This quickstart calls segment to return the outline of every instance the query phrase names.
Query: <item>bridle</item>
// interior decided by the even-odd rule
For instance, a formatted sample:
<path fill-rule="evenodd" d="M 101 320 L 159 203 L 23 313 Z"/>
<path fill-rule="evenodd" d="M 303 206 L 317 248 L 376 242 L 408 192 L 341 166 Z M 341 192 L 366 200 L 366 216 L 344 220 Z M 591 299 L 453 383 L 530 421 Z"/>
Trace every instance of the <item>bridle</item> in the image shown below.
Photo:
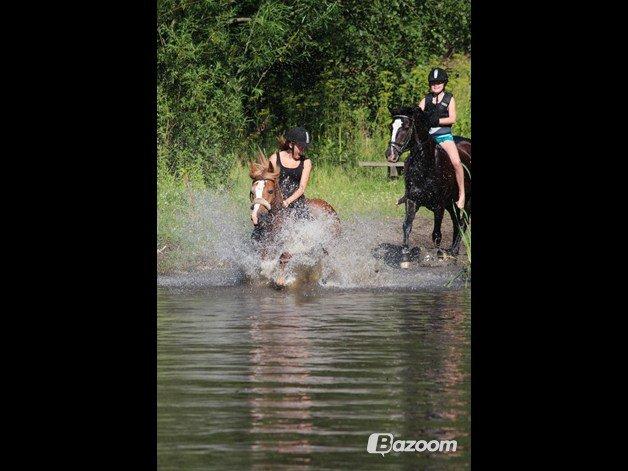
<path fill-rule="evenodd" d="M 414 123 L 413 119 L 406 115 L 394 115 L 393 120 L 397 118 L 405 118 L 409 119 L 412 123 L 412 127 L 407 137 L 406 141 L 402 144 L 400 144 L 395 141 L 391 140 L 389 144 L 400 156 L 404 152 L 411 139 L 412 135 L 414 131 Z"/>
<path fill-rule="evenodd" d="M 411 129 L 407 137 L 406 141 L 402 145 L 396 142 L 391 140 L 389 144 L 391 146 L 396 150 L 399 156 L 403 153 L 410 142 L 412 137 L 415 132 L 415 125 L 414 119 L 406 115 L 394 115 L 392 119 L 399 118 L 405 118 L 409 119 L 412 123 Z M 419 137 L 416 140 L 420 147 L 421 152 L 423 152 L 423 147 L 429 140 L 429 136 L 422 142 Z"/>
<path fill-rule="evenodd" d="M 259 198 L 253 198 L 253 193 L 251 190 L 250 194 L 252 198 L 251 199 L 251 210 L 253 210 L 255 204 L 259 204 L 263 206 L 269 211 L 271 210 L 271 203 L 266 200 L 266 199 L 261 197 Z M 272 181 L 268 179 L 259 179 L 253 181 L 253 184 L 257 184 L 255 183 L 262 181 L 266 182 L 267 181 Z"/>

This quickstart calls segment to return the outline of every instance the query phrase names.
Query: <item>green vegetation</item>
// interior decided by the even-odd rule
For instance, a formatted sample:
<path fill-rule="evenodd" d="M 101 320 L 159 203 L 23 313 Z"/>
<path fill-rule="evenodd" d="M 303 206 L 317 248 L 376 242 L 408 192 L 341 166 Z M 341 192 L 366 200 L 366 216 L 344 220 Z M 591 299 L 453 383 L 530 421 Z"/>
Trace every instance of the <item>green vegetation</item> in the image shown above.
<path fill-rule="evenodd" d="M 456 95 L 459 114 L 456 132 L 470 137 L 470 0 L 431 0 L 418 2 L 406 0 L 282 0 L 159 0 L 158 5 L 157 46 L 158 155 L 161 171 L 177 174 L 200 171 L 206 186 L 217 186 L 237 161 L 246 162 L 259 146 L 270 152 L 274 149 L 276 136 L 289 127 L 301 124 L 312 132 L 315 144 L 310 154 L 317 164 L 328 163 L 350 169 L 356 160 L 381 159 L 388 136 L 388 106 L 417 103 L 427 91 L 426 77 L 431 67 L 441 65 L 449 71 L 451 79 L 448 88 Z"/>

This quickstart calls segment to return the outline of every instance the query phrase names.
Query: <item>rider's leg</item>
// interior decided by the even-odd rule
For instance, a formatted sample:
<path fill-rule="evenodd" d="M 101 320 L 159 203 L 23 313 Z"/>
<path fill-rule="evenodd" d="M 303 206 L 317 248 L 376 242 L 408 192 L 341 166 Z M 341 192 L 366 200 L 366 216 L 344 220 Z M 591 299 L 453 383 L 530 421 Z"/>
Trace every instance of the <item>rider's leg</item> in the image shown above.
<path fill-rule="evenodd" d="M 464 172 L 456 145 L 453 140 L 449 140 L 440 143 L 441 147 L 446 151 L 449 156 L 455 170 L 456 179 L 459 190 L 458 199 L 456 203 L 458 208 L 463 209 L 465 201 Z"/>

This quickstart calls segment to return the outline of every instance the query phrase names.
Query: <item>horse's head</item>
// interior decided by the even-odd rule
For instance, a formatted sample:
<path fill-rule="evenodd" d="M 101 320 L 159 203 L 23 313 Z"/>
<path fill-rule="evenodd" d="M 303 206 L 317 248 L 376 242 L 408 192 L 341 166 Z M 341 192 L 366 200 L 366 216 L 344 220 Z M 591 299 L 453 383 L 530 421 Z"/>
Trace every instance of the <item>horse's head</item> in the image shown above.
<path fill-rule="evenodd" d="M 254 225 L 256 226 L 267 217 L 272 208 L 281 204 L 282 197 L 278 182 L 279 170 L 274 168 L 273 164 L 261 153 L 258 157 L 258 162 L 251 162 L 249 174 L 252 180 L 252 185 L 250 190 L 251 210 L 251 219 Z"/>
<path fill-rule="evenodd" d="M 390 126 L 391 136 L 390 141 L 385 153 L 386 157 L 389 162 L 397 162 L 403 152 L 409 149 L 409 145 L 412 137 L 414 117 L 413 116 L 414 112 L 412 108 L 408 107 L 400 107 L 398 108 L 389 109 L 392 119 Z"/>
<path fill-rule="evenodd" d="M 397 162 L 402 153 L 410 149 L 413 136 L 420 141 L 424 141 L 428 137 L 429 125 L 429 120 L 426 114 L 418 107 L 400 107 L 389 109 L 392 119 L 390 126 L 391 136 L 390 141 L 385 153 L 386 158 L 390 162 Z"/>

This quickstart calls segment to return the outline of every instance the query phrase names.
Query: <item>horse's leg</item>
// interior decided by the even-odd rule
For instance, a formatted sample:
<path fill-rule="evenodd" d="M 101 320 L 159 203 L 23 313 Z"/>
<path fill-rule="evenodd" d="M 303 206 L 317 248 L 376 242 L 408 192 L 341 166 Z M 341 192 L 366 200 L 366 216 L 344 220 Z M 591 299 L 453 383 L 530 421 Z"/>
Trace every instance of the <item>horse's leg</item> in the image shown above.
<path fill-rule="evenodd" d="M 460 229 L 462 228 L 463 232 L 466 228 L 466 221 L 461 217 L 461 213 L 459 209 L 455 207 L 455 211 L 452 207 L 452 209 L 448 209 L 452 222 L 453 227 L 453 231 L 452 246 L 446 251 L 451 255 L 458 255 L 460 246 L 461 238 L 462 233 Z"/>
<path fill-rule="evenodd" d="M 441 227 L 444 214 L 444 207 L 440 206 L 434 210 L 434 226 L 432 234 L 432 239 L 435 246 L 439 255 L 441 254 L 440 245 L 442 238 Z"/>
<path fill-rule="evenodd" d="M 274 268 L 274 263 L 271 256 L 270 252 L 266 246 L 262 246 L 259 250 L 259 273 L 263 278 L 272 279 L 272 272 Z"/>
<path fill-rule="evenodd" d="M 468 216 L 464 217 L 462 211 L 457 211 L 460 222 L 460 231 L 459 229 L 457 244 L 452 249 L 452 253 L 458 256 L 461 241 L 464 234 L 467 230 L 469 221 Z"/>
<path fill-rule="evenodd" d="M 402 255 L 400 265 L 401 268 L 409 268 L 410 251 L 409 246 L 409 237 L 412 230 L 412 226 L 418 207 L 416 203 L 412 199 L 407 199 L 405 203 L 406 211 L 405 219 L 403 225 L 403 238 Z"/>
<path fill-rule="evenodd" d="M 289 252 L 284 252 L 280 255 L 279 262 L 279 274 L 276 280 L 276 285 L 282 287 L 286 285 L 285 276 L 285 267 L 288 262 L 292 256 Z"/>

